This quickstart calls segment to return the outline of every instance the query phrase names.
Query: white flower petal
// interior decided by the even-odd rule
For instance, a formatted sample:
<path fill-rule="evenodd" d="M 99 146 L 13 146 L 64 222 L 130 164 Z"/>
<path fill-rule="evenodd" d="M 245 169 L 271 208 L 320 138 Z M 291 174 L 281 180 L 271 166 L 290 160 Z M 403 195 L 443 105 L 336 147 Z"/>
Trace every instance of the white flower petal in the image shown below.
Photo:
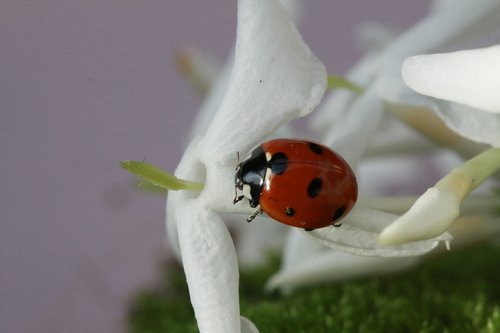
<path fill-rule="evenodd" d="M 328 250 L 296 265 L 287 268 L 272 276 L 265 286 L 267 290 L 281 289 L 286 291 L 294 288 L 321 283 L 339 281 L 365 276 L 376 275 L 396 272 L 404 270 L 414 266 L 420 259 L 420 257 L 402 258 L 390 258 L 359 256 L 337 251 Z"/>
<path fill-rule="evenodd" d="M 241 316 L 241 333 L 259 333 L 259 331 L 255 324 L 247 318 L 243 316 Z"/>
<path fill-rule="evenodd" d="M 404 257 L 421 255 L 427 253 L 438 245 L 439 241 L 448 241 L 451 239 L 448 233 L 434 239 L 409 243 L 401 245 L 384 245 L 379 243 L 379 233 L 387 226 L 396 220 L 397 216 L 379 211 L 362 207 L 358 204 L 342 222 L 342 226 L 338 228 L 334 227 L 328 227 L 314 230 L 306 234 L 316 238 L 321 244 L 341 251 L 358 255 L 389 257 Z"/>
<path fill-rule="evenodd" d="M 384 229 L 379 238 L 381 243 L 386 244 L 397 244 L 433 238 L 440 235 L 446 231 L 454 220 L 459 216 L 460 207 L 460 203 L 455 193 L 436 188 L 430 188 L 421 196 L 417 200 L 409 210 L 388 227 Z"/>
<path fill-rule="evenodd" d="M 299 23 L 302 18 L 304 10 L 304 5 L 302 0 L 280 0 L 280 1 L 282 5 L 293 19 L 295 23 Z"/>
<path fill-rule="evenodd" d="M 493 47 L 440 54 L 420 55 L 407 58 L 403 64 L 402 71 L 403 80 L 412 89 L 421 94 L 437 98 L 460 103 L 489 112 L 500 113 L 500 98 L 498 91 L 500 84 L 500 44 Z"/>
<path fill-rule="evenodd" d="M 356 43 L 360 49 L 368 51 L 375 51 L 380 50 L 386 47 L 389 43 L 393 41 L 397 35 L 396 31 L 385 26 L 381 24 L 372 22 L 363 22 L 356 27 L 355 34 L 355 39 Z"/>
<path fill-rule="evenodd" d="M 474 1 L 458 1 L 455 6 L 450 6 L 447 10 L 438 12 L 433 15 L 428 16 L 405 33 L 386 49 L 381 56 L 382 64 L 387 64 L 384 68 L 389 71 L 397 70 L 399 72 L 400 66 L 394 66 L 394 60 L 400 61 L 400 65 L 404 59 L 412 55 L 439 51 L 454 43 L 461 42 L 466 42 L 484 35 L 492 31 L 497 31 L 500 17 L 500 2 L 497 0 L 478 0 Z"/>
<path fill-rule="evenodd" d="M 341 120 L 331 124 L 331 128 L 327 132 L 322 142 L 331 147 L 336 151 L 343 156 L 346 161 L 353 167 L 357 164 L 363 154 L 382 118 L 383 112 L 382 105 L 379 98 L 370 90 L 355 100 L 353 104 Z"/>
<path fill-rule="evenodd" d="M 324 133 L 329 130 L 331 126 L 336 124 L 346 115 L 348 115 L 350 107 L 359 96 L 359 95 L 349 90 L 341 89 L 329 93 L 324 101 L 310 117 L 310 123 L 311 131 L 317 134 L 321 138 L 325 135 Z M 377 63 L 375 60 L 377 56 L 370 53 L 357 62 L 346 74 L 347 79 L 361 87 L 365 87 L 370 84 L 374 77 Z"/>
<path fill-rule="evenodd" d="M 462 104 L 439 101 L 434 101 L 433 105 L 433 109 L 443 120 L 447 126 L 456 132 L 465 137 L 476 142 L 488 144 L 494 147 L 500 147 L 500 115 L 495 114 L 488 112 L 470 108 Z"/>
<path fill-rule="evenodd" d="M 213 163 L 208 164 L 206 170 L 206 179 L 205 186 L 199 197 L 200 202 L 205 206 L 210 208 L 215 211 L 223 213 L 238 213 L 250 215 L 257 209 L 250 207 L 247 200 L 243 200 L 233 205 L 233 201 L 235 194 L 235 181 L 234 183 L 236 160 L 236 156 L 234 156 L 234 165 L 223 167 Z"/>
<path fill-rule="evenodd" d="M 430 6 L 430 12 L 432 13 L 436 13 L 441 11 L 448 10 L 454 6 L 455 6 L 461 1 L 470 1 L 468 0 L 432 0 Z"/>
<path fill-rule="evenodd" d="M 237 261 L 235 249 L 230 235 L 225 224 L 217 214 L 200 206 L 196 199 L 183 201 L 177 205 L 175 211 L 183 264 L 189 289 L 191 301 L 194 309 L 200 333 L 240 332 L 240 324 L 238 282 L 239 278 Z"/>
<path fill-rule="evenodd" d="M 205 163 L 234 164 L 235 152 L 246 153 L 261 140 L 269 135 L 287 121 L 310 113 L 320 101 L 326 87 L 326 72 L 324 66 L 311 52 L 300 36 L 291 19 L 279 2 L 275 0 L 240 0 L 238 8 L 238 26 L 235 59 L 228 88 L 219 108 L 208 129 L 203 144 L 199 150 L 200 157 Z"/>
<path fill-rule="evenodd" d="M 317 242 L 314 238 L 309 237 L 303 233 L 300 229 L 296 228 L 289 228 L 288 234 L 283 252 L 281 267 L 281 270 L 286 270 L 312 258 L 317 254 L 325 250 L 325 247 Z"/>
<path fill-rule="evenodd" d="M 175 211 L 180 203 L 184 201 L 198 196 L 198 192 L 188 191 L 170 191 L 167 196 L 166 215 L 166 226 L 169 243 L 173 250 L 178 260 L 181 261 L 180 247 L 178 238 L 176 213 Z M 195 153 L 201 137 L 196 137 L 186 149 L 180 162 L 174 173 L 178 178 L 195 181 L 204 182 L 205 174 L 205 169 L 201 163 L 197 159 Z"/>
<path fill-rule="evenodd" d="M 250 223 L 246 222 L 246 216 L 242 215 L 232 215 L 224 218 L 230 230 L 232 229 L 233 237 L 237 239 L 236 246 L 239 261 L 240 265 L 247 266 L 264 265 L 269 258 L 269 252 L 277 253 L 282 250 L 285 243 L 286 233 L 290 228 L 282 224 L 263 216 L 258 216 Z"/>

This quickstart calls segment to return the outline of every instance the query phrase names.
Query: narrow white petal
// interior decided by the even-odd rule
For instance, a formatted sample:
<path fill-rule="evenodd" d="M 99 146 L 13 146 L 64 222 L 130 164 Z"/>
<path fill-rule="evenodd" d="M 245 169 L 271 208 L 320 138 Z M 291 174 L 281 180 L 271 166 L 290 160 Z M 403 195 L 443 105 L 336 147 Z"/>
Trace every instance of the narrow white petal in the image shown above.
<path fill-rule="evenodd" d="M 379 126 L 383 113 L 382 103 L 372 90 L 371 89 L 355 100 L 344 116 L 336 122 L 330 125 L 330 129 L 326 132 L 322 142 L 332 148 L 344 157 L 349 164 L 353 167 L 357 164 L 364 152 L 374 133 Z"/>
<path fill-rule="evenodd" d="M 359 256 L 337 251 L 327 250 L 295 265 L 281 271 L 270 278 L 266 285 L 266 289 L 270 290 L 277 289 L 288 290 L 294 288 L 321 283 L 340 281 L 365 276 L 376 275 L 397 272 L 407 269 L 415 265 L 419 261 L 419 257 L 403 258 L 390 258 Z"/>
<path fill-rule="evenodd" d="M 420 55 L 407 58 L 403 64 L 402 71 L 403 80 L 412 89 L 421 94 L 437 98 L 460 103 L 489 112 L 500 113 L 500 98 L 498 91 L 500 84 L 500 44 L 493 47 L 440 54 Z"/>
<path fill-rule="evenodd" d="M 199 329 L 201 333 L 240 332 L 240 322 L 238 284 L 239 279 L 237 258 L 232 240 L 225 224 L 217 214 L 200 206 L 196 200 L 187 200 L 177 206 L 175 212 L 183 265 L 186 275 L 191 299 Z"/>
<path fill-rule="evenodd" d="M 359 95 L 351 91 L 341 89 L 328 93 L 324 101 L 310 117 L 310 125 L 313 132 L 318 133 L 318 137 L 323 137 L 325 132 L 329 130 L 332 125 L 342 121 L 342 117 L 348 115 L 351 105 L 355 102 Z M 354 65 L 346 74 L 347 79 L 363 88 L 369 86 L 374 77 L 378 59 L 376 54 L 369 53 Z"/>
<path fill-rule="evenodd" d="M 369 22 L 364 22 L 357 27 L 355 31 L 355 39 L 356 43 L 360 49 L 368 51 L 375 51 L 383 49 L 393 41 L 397 35 L 395 29 L 391 29 L 379 23 Z"/>
<path fill-rule="evenodd" d="M 314 230 L 306 234 L 316 238 L 321 244 L 338 250 L 353 254 L 360 255 L 386 257 L 401 257 L 416 256 L 424 254 L 436 247 L 440 241 L 448 241 L 451 239 L 449 235 L 445 234 L 430 240 L 418 241 L 400 245 L 384 245 L 379 243 L 379 234 L 383 229 L 396 220 L 398 216 L 363 207 L 358 204 L 344 220 L 341 227 L 328 227 Z"/>
<path fill-rule="evenodd" d="M 419 197 L 410 210 L 385 229 L 380 235 L 380 242 L 384 244 L 397 244 L 432 238 L 440 235 L 446 231 L 454 220 L 459 216 L 460 203 L 455 193 L 436 188 L 429 188 L 423 195 Z"/>
<path fill-rule="evenodd" d="M 326 87 L 326 72 L 324 66 L 312 53 L 302 39 L 288 14 L 277 0 L 240 0 L 238 7 L 238 29 L 234 64 L 228 88 L 220 106 L 207 131 L 205 140 L 198 152 L 205 163 L 233 164 L 236 151 L 246 153 L 263 139 L 289 120 L 308 114 L 319 104 Z"/>
<path fill-rule="evenodd" d="M 401 66 L 403 60 L 411 55 L 433 52 L 445 48 L 449 45 L 459 42 L 466 42 L 478 38 L 492 31 L 497 31 L 500 17 L 500 2 L 497 0 L 477 0 L 475 1 L 458 1 L 455 6 L 451 6 L 446 10 L 437 12 L 433 15 L 428 16 L 405 33 L 386 49 L 381 57 L 384 62 L 387 61 L 386 69 L 390 71 L 397 68 L 399 72 L 400 66 L 393 67 L 393 61 L 397 59 Z"/>

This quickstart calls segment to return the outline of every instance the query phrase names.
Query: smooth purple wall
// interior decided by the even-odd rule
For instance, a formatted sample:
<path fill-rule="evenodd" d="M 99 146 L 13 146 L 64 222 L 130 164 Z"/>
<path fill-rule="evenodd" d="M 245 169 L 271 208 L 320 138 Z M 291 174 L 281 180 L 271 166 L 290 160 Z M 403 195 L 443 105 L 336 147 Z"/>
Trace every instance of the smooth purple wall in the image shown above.
<path fill-rule="evenodd" d="M 125 159 L 145 159 L 173 171 L 182 153 L 183 138 L 200 103 L 188 85 L 176 72 L 173 59 L 180 47 L 195 45 L 222 59 L 235 40 L 236 1 L 224 0 L 200 1 L 150 0 L 139 1 L 123 0 L 0 0 L 0 328 L 0 332 L 12 333 L 31 332 L 123 332 L 122 320 L 126 314 L 127 301 L 134 291 L 156 280 L 159 264 L 168 254 L 164 229 L 164 198 L 135 192 L 130 186 L 131 177 L 119 168 L 118 161 Z M 353 42 L 352 33 L 357 24 L 369 20 L 400 28 L 408 27 L 426 12 L 429 1 L 402 1 L 398 0 L 358 1 L 308 1 L 300 29 L 306 41 L 332 73 L 343 73 L 360 55 Z"/>

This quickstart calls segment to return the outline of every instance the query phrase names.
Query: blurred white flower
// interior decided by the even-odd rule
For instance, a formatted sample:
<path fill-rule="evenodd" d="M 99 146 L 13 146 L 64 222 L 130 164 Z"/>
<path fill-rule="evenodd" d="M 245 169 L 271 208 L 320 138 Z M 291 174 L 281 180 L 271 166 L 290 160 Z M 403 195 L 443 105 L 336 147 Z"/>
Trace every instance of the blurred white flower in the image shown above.
<path fill-rule="evenodd" d="M 358 95 L 348 91 L 340 91 L 333 93 L 313 116 L 312 126 L 314 131 L 322 134 L 324 142 L 342 154 L 353 167 L 357 165 L 368 151 L 377 131 L 387 131 L 388 116 L 395 116 L 438 144 L 454 150 L 460 155 L 469 158 L 478 154 L 488 147 L 470 141 L 448 129 L 440 119 L 431 113 L 435 104 L 430 104 L 427 99 L 409 90 L 402 81 L 400 71 L 405 58 L 415 54 L 446 50 L 458 44 L 471 44 L 477 41 L 491 40 L 490 35 L 498 32 L 500 17 L 500 2 L 493 0 L 473 1 L 451 1 L 441 2 L 434 12 L 393 41 L 387 41 L 392 36 L 379 28 L 375 37 L 376 41 L 367 43 L 373 46 L 364 58 L 347 73 L 348 78 L 365 89 L 364 94 Z M 430 239 L 444 233 L 459 214 L 459 205 L 468 193 L 499 167 L 498 152 L 490 150 L 474 158 L 445 177 L 415 202 L 414 206 L 403 216 L 392 215 L 392 225 L 372 223 L 374 215 L 383 220 L 391 219 L 388 214 L 365 209 L 359 204 L 337 232 L 328 229 L 316 230 L 309 234 L 317 238 L 322 244 L 345 251 L 367 255 L 383 256 L 404 255 L 404 251 L 387 251 L 388 247 L 378 243 L 411 245 L 417 240 Z M 402 261 L 379 258 L 365 259 L 346 256 L 315 245 L 306 235 L 292 230 L 284 255 L 282 270 L 269 281 L 268 288 L 288 288 L 311 281 L 322 281 L 408 267 L 407 263 L 417 260 Z M 456 130 L 450 123 L 457 122 L 481 138 L 480 143 L 490 143 L 500 136 L 500 125 L 497 114 L 487 119 L 477 113 L 458 114 L 450 120 L 444 118 L 447 125 Z M 419 78 L 419 87 L 445 84 L 447 72 L 440 72 L 441 65 L 429 66 L 429 72 L 421 72 L 422 61 L 413 60 L 412 64 L 417 61 L 419 66 L 413 66 L 411 76 Z M 412 136 L 411 141 L 393 142 L 389 148 L 397 150 L 428 148 L 428 144 L 416 141 Z M 498 232 L 498 228 L 467 229 L 467 237 L 475 239 L 486 230 L 492 234 Z M 497 71 L 498 57 L 491 56 L 494 50 L 489 50 L 489 64 L 492 71 Z M 492 83 L 484 94 L 490 94 L 492 104 L 499 101 Z M 426 81 L 439 74 L 441 79 L 438 83 Z M 480 213 L 487 218 L 491 204 Z M 481 170 L 476 167 L 486 161 L 488 168 Z M 448 102 L 445 111 L 439 109 L 440 116 L 450 108 Z M 494 79 L 485 80 L 490 83 L 499 77 L 493 73 Z M 445 65 L 452 72 L 456 67 Z M 387 116 L 383 114 L 383 109 L 389 111 Z M 456 132 L 474 139 L 460 131 Z M 461 75 L 459 70 L 453 77 Z M 464 84 L 454 81 L 454 85 Z M 471 68 L 475 62 L 470 60 Z M 408 254 L 415 253 L 413 248 Z"/>

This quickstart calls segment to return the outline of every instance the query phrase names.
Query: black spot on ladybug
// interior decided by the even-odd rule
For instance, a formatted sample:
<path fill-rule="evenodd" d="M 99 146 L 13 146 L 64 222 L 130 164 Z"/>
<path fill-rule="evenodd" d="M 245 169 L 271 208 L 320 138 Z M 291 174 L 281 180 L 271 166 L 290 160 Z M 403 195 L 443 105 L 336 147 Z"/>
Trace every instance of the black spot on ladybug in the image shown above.
<path fill-rule="evenodd" d="M 291 217 L 295 215 L 295 210 L 291 207 L 286 207 L 285 212 L 286 215 Z"/>
<path fill-rule="evenodd" d="M 324 154 L 323 153 L 323 149 L 318 144 L 311 142 L 309 142 L 309 147 L 313 153 L 320 155 Z"/>
<path fill-rule="evenodd" d="M 282 174 L 286 171 L 288 164 L 288 159 L 287 155 L 281 152 L 280 152 L 273 154 L 273 155 L 269 161 L 269 166 L 273 174 L 277 175 L 281 175 Z"/>
<path fill-rule="evenodd" d="M 333 220 L 334 221 L 338 220 L 339 218 L 343 216 L 346 210 L 345 206 L 340 206 L 342 207 L 339 207 L 336 211 L 334 215 Z"/>
<path fill-rule="evenodd" d="M 307 195 L 311 198 L 318 196 L 321 191 L 322 187 L 322 182 L 321 178 L 317 177 L 311 180 L 307 189 Z"/>

